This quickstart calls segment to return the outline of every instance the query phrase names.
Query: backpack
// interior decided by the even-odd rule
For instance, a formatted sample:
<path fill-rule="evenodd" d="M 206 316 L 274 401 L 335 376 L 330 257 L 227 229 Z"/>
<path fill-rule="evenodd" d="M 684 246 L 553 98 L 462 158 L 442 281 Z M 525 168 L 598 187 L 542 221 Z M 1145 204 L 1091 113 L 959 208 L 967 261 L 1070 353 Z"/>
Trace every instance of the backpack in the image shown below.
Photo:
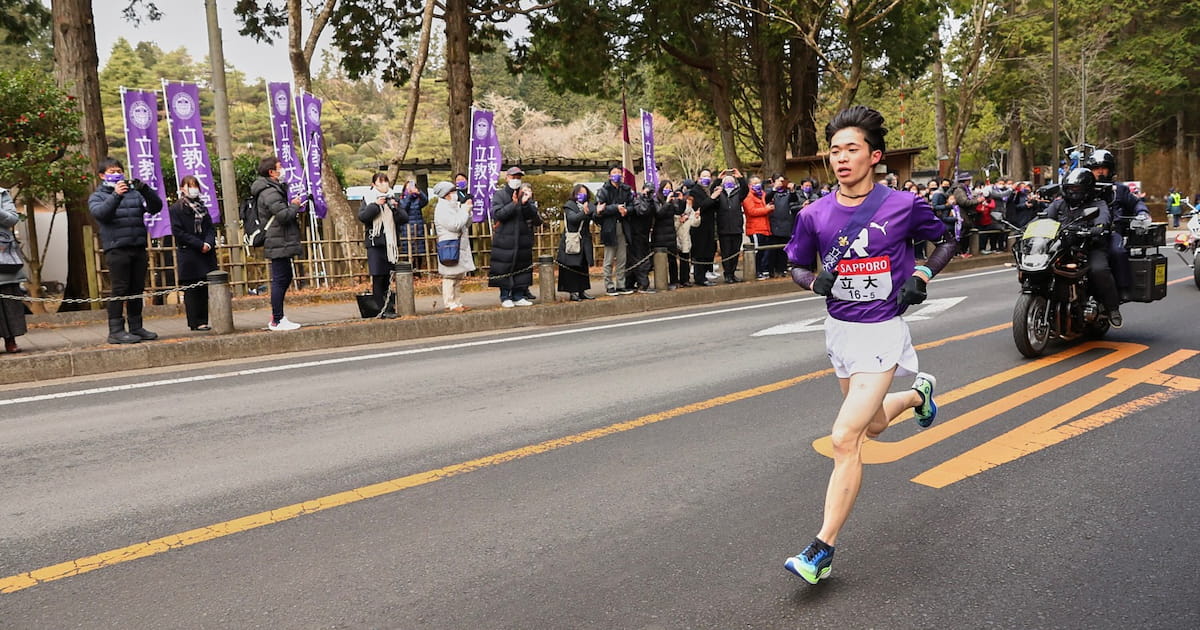
<path fill-rule="evenodd" d="M 266 234 L 274 219 L 274 215 L 263 225 L 257 209 L 257 197 L 252 195 L 243 201 L 239 208 L 239 216 L 243 237 L 243 243 L 245 247 L 261 247 L 265 244 Z"/>

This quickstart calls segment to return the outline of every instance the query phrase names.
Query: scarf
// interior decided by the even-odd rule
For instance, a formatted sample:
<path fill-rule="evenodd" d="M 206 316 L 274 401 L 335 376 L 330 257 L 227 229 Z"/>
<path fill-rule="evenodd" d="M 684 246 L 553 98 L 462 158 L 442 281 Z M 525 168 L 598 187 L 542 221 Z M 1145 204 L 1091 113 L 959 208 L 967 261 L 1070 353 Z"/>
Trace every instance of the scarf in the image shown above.
<path fill-rule="evenodd" d="M 373 221 L 371 231 L 369 235 L 373 240 L 382 233 L 385 238 L 386 253 L 388 261 L 393 264 L 397 263 L 399 259 L 398 242 L 394 215 L 388 202 L 386 200 L 380 207 L 380 212 Z"/>
<path fill-rule="evenodd" d="M 193 210 L 194 216 L 194 232 L 198 234 L 203 233 L 203 218 L 207 215 L 207 211 L 203 206 L 203 204 L 197 203 L 189 198 L 185 198 L 185 203 Z"/>

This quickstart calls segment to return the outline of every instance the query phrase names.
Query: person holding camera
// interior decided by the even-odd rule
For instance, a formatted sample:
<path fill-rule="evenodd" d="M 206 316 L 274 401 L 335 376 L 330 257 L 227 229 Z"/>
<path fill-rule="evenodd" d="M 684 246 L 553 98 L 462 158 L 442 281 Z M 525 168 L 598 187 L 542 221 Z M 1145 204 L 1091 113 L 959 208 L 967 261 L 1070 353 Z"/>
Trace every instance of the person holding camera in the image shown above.
<path fill-rule="evenodd" d="M 216 231 L 210 214 L 200 197 L 200 184 L 197 177 L 189 175 L 180 180 L 178 201 L 169 208 L 172 231 L 177 251 L 177 262 L 180 284 L 189 285 L 205 279 L 208 273 L 218 268 L 216 248 Z M 212 330 L 208 323 L 208 290 L 206 285 L 187 289 L 184 293 L 185 314 L 190 330 L 203 331 Z"/>
<path fill-rule="evenodd" d="M 699 218 L 690 229 L 691 256 L 694 279 L 694 283 L 699 286 L 716 286 L 708 276 L 715 268 L 714 262 L 716 255 L 716 210 L 718 203 L 712 187 L 713 179 L 711 169 L 700 169 L 696 180 L 686 195 L 692 199 L 692 205 Z"/>
<path fill-rule="evenodd" d="M 557 249 L 556 260 L 563 269 L 557 276 L 557 290 L 568 293 L 570 301 L 590 300 L 594 298 L 586 292 L 590 287 L 589 269 L 594 263 L 594 251 L 590 226 L 596 212 L 594 204 L 590 200 L 590 190 L 584 184 L 576 184 L 572 192 L 572 198 L 565 202 L 562 207 L 564 222 L 564 230 Z M 575 242 L 568 248 L 568 239 Z"/>
<path fill-rule="evenodd" d="M 412 179 L 405 183 L 404 189 L 399 199 L 400 203 L 408 218 L 407 223 L 401 225 L 401 233 L 402 245 L 400 253 L 408 257 L 414 266 L 414 270 L 420 267 L 420 263 L 426 251 L 426 229 L 422 211 L 429 203 L 429 199 L 425 192 L 421 190 Z"/>
<path fill-rule="evenodd" d="M 682 261 L 677 243 L 677 219 L 686 211 L 683 190 L 674 190 L 671 180 L 664 180 L 660 182 L 650 244 L 652 248 L 665 248 L 668 252 L 667 260 L 668 288 L 672 290 L 679 286 L 681 279 L 687 280 L 687 270 Z"/>
<path fill-rule="evenodd" d="M 655 293 L 649 282 L 649 273 L 653 265 L 649 257 L 651 251 L 650 240 L 655 218 L 659 208 L 659 203 L 652 185 L 648 182 L 643 184 L 641 192 L 635 197 L 632 210 L 627 216 L 628 233 L 626 286 L 640 293 Z"/>
<path fill-rule="evenodd" d="M 22 218 L 9 191 L 0 186 L 0 335 L 4 340 L 6 353 L 17 353 L 22 351 L 16 343 L 16 337 L 27 333 L 24 302 L 14 299 L 6 299 L 2 296 L 22 297 L 20 283 L 29 281 L 25 270 L 24 259 L 20 252 L 20 245 L 12 230 Z"/>
<path fill-rule="evenodd" d="M 379 172 L 372 177 L 371 189 L 364 197 L 358 213 L 359 220 L 365 224 L 365 241 L 369 274 L 372 280 L 372 293 L 382 319 L 393 319 L 397 317 L 394 300 L 387 299 L 391 273 L 400 256 L 398 226 L 405 226 L 410 218 L 398 198 L 391 194 L 391 184 L 387 173 Z"/>
<path fill-rule="evenodd" d="M 284 313 L 284 300 L 288 289 L 293 280 L 292 258 L 302 253 L 299 217 L 305 208 L 299 195 L 289 198 L 288 183 L 282 180 L 283 170 L 279 159 L 273 153 L 260 160 L 258 171 L 259 176 L 251 185 L 250 193 L 256 201 L 256 208 L 262 224 L 267 225 L 264 255 L 269 261 L 271 274 L 270 294 L 272 314 L 268 327 L 269 331 L 290 331 L 302 326 L 287 319 Z"/>
<path fill-rule="evenodd" d="M 534 228 L 542 223 L 531 187 L 521 181 L 525 173 L 518 167 L 512 167 L 507 172 L 507 185 L 495 191 L 492 201 L 493 232 L 489 286 L 499 288 L 502 308 L 533 305 L 526 296 L 532 281 Z"/>
<path fill-rule="evenodd" d="M 162 200 L 155 191 L 139 180 L 126 181 L 123 163 L 109 156 L 99 164 L 97 171 L 101 184 L 88 199 L 89 211 L 99 224 L 101 240 L 110 281 L 110 297 L 140 296 L 144 290 L 148 268 L 147 231 L 143 217 L 144 213 L 157 214 L 162 210 Z M 109 327 L 108 344 L 127 344 L 156 339 L 159 335 L 145 329 L 143 323 L 143 298 L 137 297 L 123 300 L 113 299 L 107 303 Z"/>
<path fill-rule="evenodd" d="M 721 185 L 714 189 L 710 195 L 717 202 L 716 215 L 716 228 L 721 257 L 725 283 L 731 284 L 742 281 L 735 276 L 741 250 L 745 221 L 742 204 L 748 193 L 747 181 L 738 168 L 723 170 Z"/>

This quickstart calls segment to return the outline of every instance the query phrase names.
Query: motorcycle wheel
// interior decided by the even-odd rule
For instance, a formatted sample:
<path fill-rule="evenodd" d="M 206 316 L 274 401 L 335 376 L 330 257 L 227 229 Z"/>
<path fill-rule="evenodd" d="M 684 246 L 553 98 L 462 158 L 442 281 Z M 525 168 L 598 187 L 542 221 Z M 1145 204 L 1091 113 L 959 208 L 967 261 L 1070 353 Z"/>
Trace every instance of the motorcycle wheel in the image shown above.
<path fill-rule="evenodd" d="M 1102 339 L 1110 329 L 1111 325 L 1107 318 L 1100 321 L 1090 323 L 1085 326 L 1084 333 L 1087 338 L 1092 339 Z"/>
<path fill-rule="evenodd" d="M 1200 287 L 1200 248 L 1197 248 L 1194 252 L 1193 267 L 1194 281 L 1198 289 Z"/>
<path fill-rule="evenodd" d="M 1047 317 L 1048 302 L 1044 296 L 1021 294 L 1015 305 L 1013 315 L 1013 332 L 1015 344 L 1023 356 L 1030 358 L 1036 358 L 1042 355 L 1049 341 L 1050 332 Z"/>

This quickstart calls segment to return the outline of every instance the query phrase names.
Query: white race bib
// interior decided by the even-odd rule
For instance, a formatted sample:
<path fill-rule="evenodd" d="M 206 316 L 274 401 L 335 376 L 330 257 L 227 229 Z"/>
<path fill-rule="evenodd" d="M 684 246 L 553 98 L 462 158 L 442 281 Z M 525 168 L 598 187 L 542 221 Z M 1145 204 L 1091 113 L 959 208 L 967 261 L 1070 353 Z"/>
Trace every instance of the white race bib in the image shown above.
<path fill-rule="evenodd" d="M 831 293 L 834 298 L 847 301 L 868 302 L 888 299 L 892 292 L 892 282 L 890 256 L 839 261 L 838 274 Z"/>

